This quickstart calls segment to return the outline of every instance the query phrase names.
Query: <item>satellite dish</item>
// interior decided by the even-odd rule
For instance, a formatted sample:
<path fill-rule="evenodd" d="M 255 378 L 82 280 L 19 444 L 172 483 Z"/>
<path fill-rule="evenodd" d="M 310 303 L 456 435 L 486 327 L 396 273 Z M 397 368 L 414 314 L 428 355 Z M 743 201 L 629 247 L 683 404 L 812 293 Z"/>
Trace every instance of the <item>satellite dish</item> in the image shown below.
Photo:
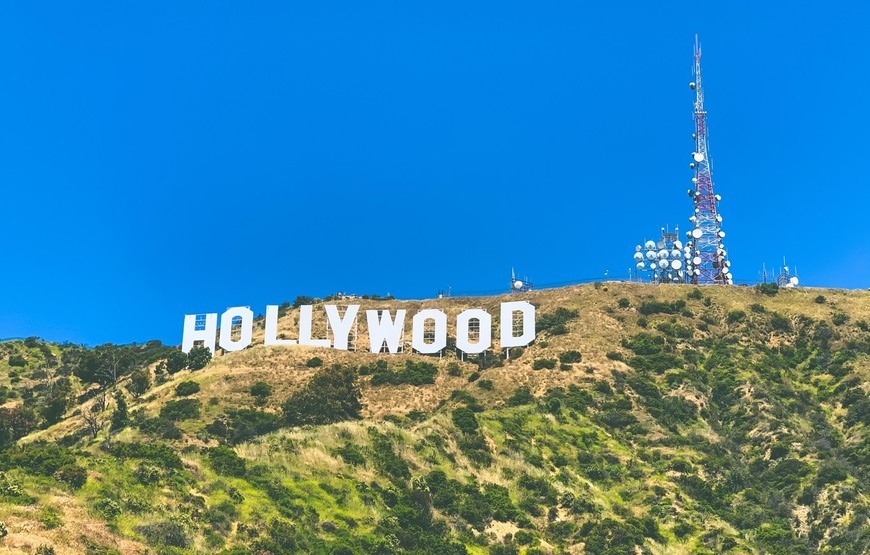
<path fill-rule="evenodd" d="M 697 219 L 697 217 L 693 215 L 694 216 L 690 216 L 688 220 L 692 222 L 695 222 Z"/>
<path fill-rule="evenodd" d="M 645 268 L 645 264 L 642 262 L 638 262 L 636 266 L 638 270 L 642 270 Z"/>
<path fill-rule="evenodd" d="M 692 156 L 695 161 L 696 162 L 700 163 L 700 162 L 704 161 L 704 154 L 699 152 L 696 152 L 692 154 Z"/>
<path fill-rule="evenodd" d="M 692 139 L 695 140 L 697 139 L 697 135 L 693 133 L 692 135 Z"/>
<path fill-rule="evenodd" d="M 662 249 L 665 248 L 665 243 L 663 240 L 659 240 L 661 241 L 658 241 L 656 246 L 658 249 Z"/>
<path fill-rule="evenodd" d="M 637 245 L 636 248 L 636 252 L 640 252 L 642 249 L 643 248 L 639 245 Z"/>
<path fill-rule="evenodd" d="M 646 249 L 649 250 L 654 249 L 656 246 L 654 242 L 650 240 L 651 241 L 647 241 L 645 244 Z"/>
<path fill-rule="evenodd" d="M 697 178 L 693 177 L 691 180 L 693 184 L 694 182 L 696 185 L 697 181 Z"/>
<path fill-rule="evenodd" d="M 724 267 L 722 270 L 723 273 L 725 274 L 729 274 L 730 272 L 729 268 L 728 267 Z"/>
<path fill-rule="evenodd" d="M 690 82 L 689 85 L 691 90 L 695 90 L 696 86 L 695 82 Z M 694 139 L 694 134 L 693 137 Z"/>
<path fill-rule="evenodd" d="M 691 234 L 693 238 L 698 239 L 702 237 L 703 235 L 703 231 L 699 228 L 694 228 L 696 229 L 692 230 Z"/>
<path fill-rule="evenodd" d="M 674 247 L 677 249 L 682 249 L 683 247 L 681 241 L 677 240 L 675 241 L 674 242 Z"/>
<path fill-rule="evenodd" d="M 692 189 L 688 189 L 688 191 L 687 192 L 689 197 L 693 197 L 695 193 L 696 192 Z"/>
<path fill-rule="evenodd" d="M 726 234 L 725 233 L 725 232 L 721 230 L 718 233 L 718 235 L 720 238 L 724 238 Z"/>
<path fill-rule="evenodd" d="M 657 268 L 657 264 L 655 262 L 651 262 L 650 264 L 650 268 L 651 270 L 655 270 Z"/>
<path fill-rule="evenodd" d="M 696 256 L 692 260 L 693 265 L 697 266 L 701 264 L 702 261 L 701 258 Z"/>
<path fill-rule="evenodd" d="M 669 255 L 669 253 L 668 251 L 663 249 L 658 252 L 658 257 L 661 259 L 667 259 Z"/>
<path fill-rule="evenodd" d="M 518 289 L 516 290 L 522 289 L 523 285 L 524 285 L 522 281 L 521 281 L 518 280 L 513 283 L 514 289 Z"/>
<path fill-rule="evenodd" d="M 723 219 L 722 216 L 717 214 L 716 218 L 717 222 L 719 222 L 721 223 Z"/>
<path fill-rule="evenodd" d="M 700 275 L 701 272 L 700 269 L 696 269 L 698 268 L 694 269 L 694 274 L 696 275 Z"/>
<path fill-rule="evenodd" d="M 635 261 L 639 261 L 638 262 L 643 260 L 644 256 L 641 252 L 636 252 L 633 257 Z"/>
<path fill-rule="evenodd" d="M 646 256 L 647 259 L 650 260 L 654 260 L 656 259 L 656 255 L 655 251 L 649 250 L 651 251 L 647 251 Z"/>
<path fill-rule="evenodd" d="M 684 277 L 684 272 L 681 270 L 679 270 L 678 273 L 679 277 Z"/>
<path fill-rule="evenodd" d="M 796 276 L 792 276 L 789 281 L 792 286 L 797 286 L 799 282 L 798 278 Z"/>
<path fill-rule="evenodd" d="M 682 262 L 679 260 L 674 260 L 671 264 L 671 265 L 674 269 L 679 270 L 682 266 Z"/>
<path fill-rule="evenodd" d="M 695 164 L 694 163 L 690 163 L 689 165 L 690 169 L 694 169 L 695 168 Z"/>
<path fill-rule="evenodd" d="M 714 198 L 718 201 L 721 201 L 722 196 L 717 194 Z"/>

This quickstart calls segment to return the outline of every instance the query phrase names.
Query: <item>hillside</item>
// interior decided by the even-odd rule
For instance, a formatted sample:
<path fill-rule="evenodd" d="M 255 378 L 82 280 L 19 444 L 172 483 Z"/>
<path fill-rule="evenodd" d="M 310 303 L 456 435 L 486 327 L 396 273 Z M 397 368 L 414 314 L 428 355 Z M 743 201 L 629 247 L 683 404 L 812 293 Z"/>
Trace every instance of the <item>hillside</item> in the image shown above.
<path fill-rule="evenodd" d="M 461 361 L 449 348 L 443 356 L 369 354 L 362 323 L 356 353 L 305 347 L 265 347 L 259 318 L 252 348 L 215 358 L 202 367 L 159 343 L 89 349 L 30 338 L 0 344 L 0 554 L 210 553 L 278 555 L 288 553 L 582 554 L 801 553 L 858 554 L 870 552 L 867 491 L 870 412 L 870 293 L 863 291 L 674 286 L 607 283 L 527 293 L 522 296 L 538 307 L 538 335 L 534 344 L 509 354 Z M 417 301 L 362 300 L 365 308 L 443 308 L 452 320 L 463 308 L 484 308 L 495 315 L 508 296 Z M 282 307 L 280 328 L 294 334 L 298 311 L 289 304 Z M 313 332 L 324 334 L 322 314 Z"/>

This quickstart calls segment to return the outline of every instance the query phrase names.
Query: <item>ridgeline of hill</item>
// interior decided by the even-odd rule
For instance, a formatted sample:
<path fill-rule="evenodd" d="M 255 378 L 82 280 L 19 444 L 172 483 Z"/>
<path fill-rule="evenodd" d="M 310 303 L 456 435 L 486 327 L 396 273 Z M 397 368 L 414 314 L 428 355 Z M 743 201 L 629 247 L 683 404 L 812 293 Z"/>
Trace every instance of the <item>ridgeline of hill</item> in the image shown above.
<path fill-rule="evenodd" d="M 210 360 L 195 350 L 190 358 L 157 342 L 89 349 L 31 339 L 0 342 L 0 553 L 52 554 L 220 553 L 228 555 L 337 554 L 538 554 L 545 553 L 636 554 L 802 553 L 863 554 L 870 552 L 867 494 L 870 410 L 870 293 L 863 291 L 674 286 L 607 283 L 528 293 L 523 297 L 538 306 L 538 337 L 527 349 L 512 349 L 510 355 L 461 360 L 449 348 L 443 358 L 408 354 L 386 355 L 296 347 L 254 347 Z M 503 297 L 422 301 L 365 300 L 362 308 L 443 308 L 453 317 L 462 308 L 485 308 L 495 315 Z M 289 304 L 282 308 L 280 326 L 291 333 L 298 312 Z"/>

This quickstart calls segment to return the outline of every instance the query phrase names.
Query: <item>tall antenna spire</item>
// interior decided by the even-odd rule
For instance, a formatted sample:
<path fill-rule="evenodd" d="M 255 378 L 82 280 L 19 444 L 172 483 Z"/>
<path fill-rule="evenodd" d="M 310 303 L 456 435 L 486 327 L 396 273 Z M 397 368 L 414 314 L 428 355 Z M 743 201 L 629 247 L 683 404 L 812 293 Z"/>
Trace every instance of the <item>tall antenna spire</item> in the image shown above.
<path fill-rule="evenodd" d="M 727 253 L 722 242 L 725 232 L 720 229 L 722 218 L 718 211 L 718 203 L 722 198 L 718 195 L 714 194 L 710 158 L 708 148 L 706 115 L 701 74 L 701 48 L 696 34 L 695 38 L 693 71 L 694 81 L 690 83 L 690 88 L 695 92 L 694 113 L 695 131 L 693 135 L 695 146 L 690 167 L 695 173 L 692 180 L 694 187 L 687 192 L 694 202 L 694 213 L 689 219 L 695 227 L 687 233 L 688 240 L 687 244 L 689 281 L 696 284 L 733 284 Z"/>

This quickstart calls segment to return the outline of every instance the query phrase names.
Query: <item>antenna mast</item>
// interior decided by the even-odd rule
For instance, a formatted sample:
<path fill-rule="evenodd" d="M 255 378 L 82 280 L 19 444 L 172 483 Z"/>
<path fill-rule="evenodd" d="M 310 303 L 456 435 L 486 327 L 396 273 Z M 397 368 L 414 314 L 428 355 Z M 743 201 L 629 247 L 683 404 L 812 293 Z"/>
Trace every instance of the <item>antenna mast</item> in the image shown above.
<path fill-rule="evenodd" d="M 695 146 L 690 167 L 696 173 L 692 180 L 694 187 L 687 192 L 693 200 L 695 208 L 693 214 L 689 219 L 695 228 L 687 232 L 688 241 L 686 247 L 689 274 L 689 281 L 696 284 L 732 284 L 733 280 L 727 255 L 722 240 L 726 233 L 720 229 L 722 218 L 718 211 L 718 203 L 722 198 L 718 195 L 714 194 L 710 159 L 708 150 L 706 114 L 704 107 L 704 96 L 701 75 L 701 49 L 696 34 L 695 39 L 693 72 L 695 80 L 690 83 L 690 88 L 695 91 L 694 113 L 695 131 L 693 135 Z"/>

